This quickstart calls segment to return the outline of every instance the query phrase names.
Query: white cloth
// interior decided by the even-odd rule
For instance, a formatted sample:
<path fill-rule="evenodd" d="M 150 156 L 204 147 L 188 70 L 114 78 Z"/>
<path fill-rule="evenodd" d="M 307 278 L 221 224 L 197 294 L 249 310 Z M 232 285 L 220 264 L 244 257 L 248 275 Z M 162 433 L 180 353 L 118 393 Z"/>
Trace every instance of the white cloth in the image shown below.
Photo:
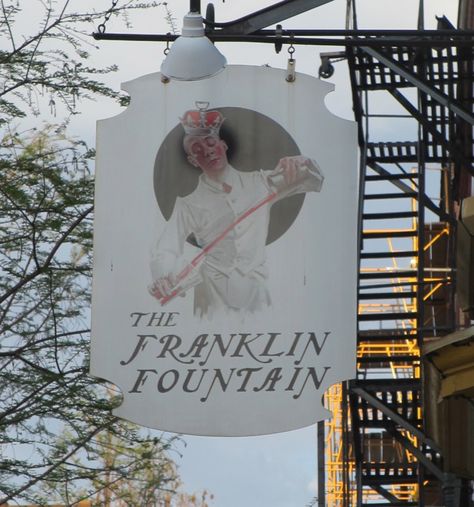
<path fill-rule="evenodd" d="M 270 187 L 268 177 L 274 172 L 266 171 L 240 172 L 228 165 L 218 183 L 201 174 L 197 187 L 192 193 L 185 197 L 177 198 L 172 215 L 159 239 L 152 256 L 151 267 L 153 280 L 173 274 L 176 276 L 190 260 L 182 257 L 186 239 L 193 233 L 199 247 L 204 248 L 240 216 L 267 197 L 274 189 Z M 266 285 L 268 274 L 265 264 L 265 247 L 268 230 L 270 209 L 275 200 L 252 213 L 230 231 L 207 253 L 202 262 L 187 279 L 183 285 L 188 286 L 195 285 L 195 314 L 199 315 L 212 314 L 216 309 L 255 311 L 270 303 L 270 297 Z M 292 194 L 313 189 L 299 185 Z M 228 194 L 224 189 L 222 183 L 230 185 L 231 189 Z"/>

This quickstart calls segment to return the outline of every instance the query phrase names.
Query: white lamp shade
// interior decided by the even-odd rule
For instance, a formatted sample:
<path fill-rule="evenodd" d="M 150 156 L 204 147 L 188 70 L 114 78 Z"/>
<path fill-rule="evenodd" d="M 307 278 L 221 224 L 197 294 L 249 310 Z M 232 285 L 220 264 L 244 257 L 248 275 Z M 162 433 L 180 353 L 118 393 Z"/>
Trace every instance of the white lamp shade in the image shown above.
<path fill-rule="evenodd" d="M 223 70 L 226 64 L 226 59 L 204 34 L 201 14 L 193 13 L 189 13 L 184 18 L 182 34 L 172 45 L 168 54 L 161 66 L 161 73 L 165 76 L 172 79 L 188 81 L 204 79 L 212 76 Z"/>

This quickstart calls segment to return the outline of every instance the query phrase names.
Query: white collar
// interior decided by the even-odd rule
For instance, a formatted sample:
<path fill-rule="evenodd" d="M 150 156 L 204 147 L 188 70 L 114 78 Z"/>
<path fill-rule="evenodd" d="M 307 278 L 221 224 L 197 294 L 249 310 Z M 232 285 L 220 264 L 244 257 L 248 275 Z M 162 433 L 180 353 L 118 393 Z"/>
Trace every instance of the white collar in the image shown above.
<path fill-rule="evenodd" d="M 223 193 L 223 187 L 221 186 L 225 183 L 233 188 L 238 182 L 238 171 L 229 164 L 223 170 L 221 178 L 217 181 L 207 177 L 203 172 L 200 177 L 201 182 L 215 190 Z"/>

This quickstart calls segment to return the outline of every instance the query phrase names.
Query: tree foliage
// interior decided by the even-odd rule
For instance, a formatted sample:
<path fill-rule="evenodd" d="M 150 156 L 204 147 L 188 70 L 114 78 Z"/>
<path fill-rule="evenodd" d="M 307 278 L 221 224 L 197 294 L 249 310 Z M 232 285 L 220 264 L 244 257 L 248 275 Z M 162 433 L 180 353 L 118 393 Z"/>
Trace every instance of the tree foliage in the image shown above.
<path fill-rule="evenodd" d="M 92 99 L 102 96 L 121 98 L 116 92 L 101 81 L 101 77 L 117 69 L 115 63 L 104 68 L 99 68 L 90 63 L 91 51 L 95 49 L 90 33 L 104 18 L 106 13 L 96 9 L 86 12 L 72 10 L 79 4 L 70 0 L 1 0 L 0 32 L 3 42 L 0 51 L 0 101 L 1 123 L 7 123 L 13 118 L 25 117 L 30 114 L 37 116 L 41 115 L 41 105 L 46 102 L 53 113 L 57 107 L 64 106 L 69 114 L 76 114 L 78 102 L 84 99 Z M 125 0 L 111 10 L 112 14 L 126 16 L 130 10 L 159 6 L 162 2 L 137 2 L 133 0 Z M 30 33 L 26 34 L 32 19 L 36 21 Z"/>
<path fill-rule="evenodd" d="M 125 505 L 198 505 L 190 495 L 173 495 L 179 484 L 173 457 L 176 440 L 145 433 L 113 416 L 111 410 L 121 399 L 112 387 L 88 377 L 89 315 L 91 275 L 93 198 L 93 179 L 90 168 L 94 153 L 83 141 L 68 137 L 67 130 L 68 116 L 77 112 L 79 100 L 103 96 L 120 98 L 118 94 L 101 82 L 101 76 L 115 67 L 95 68 L 89 61 L 91 24 L 103 19 L 104 12 L 73 12 L 69 1 L 37 0 L 0 0 L 0 30 L 2 37 L 0 58 L 0 242 L 0 504 L 10 501 L 44 504 L 60 501 L 70 506 L 82 498 L 91 498 L 96 506 L 120 501 Z M 65 111 L 61 125 L 39 125 L 22 132 L 20 126 L 45 109 Z M 42 19 L 29 36 L 25 34 L 25 24 L 31 23 L 32 2 L 42 13 Z M 113 11 L 123 15 L 136 4 L 128 1 Z"/>

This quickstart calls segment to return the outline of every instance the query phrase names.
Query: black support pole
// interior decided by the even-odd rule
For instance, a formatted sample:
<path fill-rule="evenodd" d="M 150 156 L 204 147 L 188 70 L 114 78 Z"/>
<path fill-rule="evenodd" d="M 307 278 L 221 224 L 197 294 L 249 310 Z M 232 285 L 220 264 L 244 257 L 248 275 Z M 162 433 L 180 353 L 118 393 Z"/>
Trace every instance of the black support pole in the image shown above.
<path fill-rule="evenodd" d="M 320 420 L 317 424 L 318 448 L 318 500 L 317 507 L 326 507 L 325 496 L 326 483 L 325 456 L 325 422 Z"/>
<path fill-rule="evenodd" d="M 197 13 L 201 13 L 201 1 L 199 0 L 190 0 L 190 12 Z"/>

